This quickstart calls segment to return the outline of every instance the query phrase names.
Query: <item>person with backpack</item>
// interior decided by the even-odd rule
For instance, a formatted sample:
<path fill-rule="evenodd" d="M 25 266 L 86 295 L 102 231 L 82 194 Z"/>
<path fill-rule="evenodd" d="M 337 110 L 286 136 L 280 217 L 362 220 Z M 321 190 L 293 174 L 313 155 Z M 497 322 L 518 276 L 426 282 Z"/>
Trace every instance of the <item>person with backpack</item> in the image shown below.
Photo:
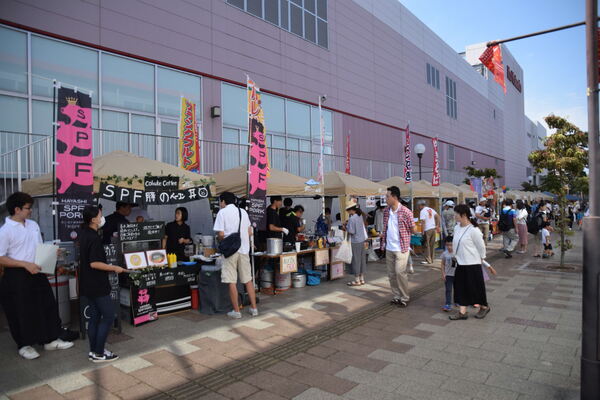
<path fill-rule="evenodd" d="M 516 212 L 513 208 L 514 203 L 512 199 L 505 199 L 503 208 L 500 213 L 498 226 L 503 235 L 503 247 L 499 250 L 505 254 L 507 258 L 512 258 L 512 254 L 518 242 L 518 236 L 516 232 L 517 218 Z"/>
<path fill-rule="evenodd" d="M 528 238 L 528 231 L 527 224 L 528 212 L 526 208 L 526 204 L 520 199 L 516 203 L 517 212 L 516 219 L 516 229 L 518 234 L 519 242 L 518 240 L 519 247 L 518 254 L 525 254 L 527 250 Z"/>

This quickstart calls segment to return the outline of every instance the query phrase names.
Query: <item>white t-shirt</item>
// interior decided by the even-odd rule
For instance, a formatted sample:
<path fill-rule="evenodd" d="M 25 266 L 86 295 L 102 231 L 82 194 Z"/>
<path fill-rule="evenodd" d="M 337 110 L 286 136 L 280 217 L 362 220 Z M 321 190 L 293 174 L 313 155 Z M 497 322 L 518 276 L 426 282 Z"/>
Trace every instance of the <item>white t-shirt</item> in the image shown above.
<path fill-rule="evenodd" d="M 398 213 L 400 209 L 400 204 L 395 213 L 391 206 L 388 221 L 386 239 L 386 250 L 394 252 L 401 251 L 400 242 L 398 222 Z"/>
<path fill-rule="evenodd" d="M 526 209 L 522 209 L 520 210 L 516 210 L 517 212 L 517 224 L 525 225 L 527 222 L 528 213 Z"/>
<path fill-rule="evenodd" d="M 476 215 L 478 214 L 483 216 L 489 211 L 487 207 L 479 205 L 476 207 L 475 214 Z M 478 218 L 477 217 L 477 222 L 479 225 L 484 224 L 489 224 L 490 222 L 490 220 L 485 220 Z"/>
<path fill-rule="evenodd" d="M 224 236 L 226 237 L 238 231 L 239 217 L 238 209 L 234 204 L 230 204 L 219 211 L 216 217 L 213 230 L 217 232 L 224 232 Z M 249 254 L 250 246 L 249 235 L 248 231 L 250 226 L 251 226 L 247 212 L 241 208 L 241 213 L 242 219 L 240 229 L 241 245 L 238 252 L 241 254 Z"/>
<path fill-rule="evenodd" d="M 435 219 L 435 215 L 437 215 L 436 211 L 429 207 L 425 207 L 421 210 L 420 215 L 420 220 L 426 221 L 425 222 L 425 226 L 424 230 L 426 231 L 437 228 L 436 227 Z"/>
<path fill-rule="evenodd" d="M 542 245 L 549 243 L 550 237 L 550 231 L 545 228 L 543 229 L 542 230 L 542 235 L 541 233 L 542 241 Z"/>
<path fill-rule="evenodd" d="M 6 217 L 4 225 L 0 229 L 0 256 L 6 256 L 18 261 L 34 262 L 36 249 L 38 244 L 42 243 L 42 239 L 40 229 L 38 225 L 35 221 L 28 219 L 25 220 L 25 224 L 20 223 L 11 219 L 10 217 Z"/>

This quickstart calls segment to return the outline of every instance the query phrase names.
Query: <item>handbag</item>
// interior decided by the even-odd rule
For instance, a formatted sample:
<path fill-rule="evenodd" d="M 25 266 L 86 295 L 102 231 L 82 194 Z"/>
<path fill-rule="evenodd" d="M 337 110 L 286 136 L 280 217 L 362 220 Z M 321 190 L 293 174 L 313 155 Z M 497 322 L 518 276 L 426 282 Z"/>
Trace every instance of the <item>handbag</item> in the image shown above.
<path fill-rule="evenodd" d="M 240 234 L 241 222 L 241 211 L 238 207 L 239 216 L 239 220 L 238 231 L 231 234 L 225 238 L 219 243 L 218 248 L 220 253 L 226 258 L 228 258 L 233 255 L 238 251 L 241 246 L 241 238 Z"/>
<path fill-rule="evenodd" d="M 334 258 L 334 261 L 343 262 L 347 264 L 351 264 L 352 260 L 352 250 L 351 245 L 349 239 L 348 241 L 346 236 L 345 238 L 342 242 L 341 245 Z"/>

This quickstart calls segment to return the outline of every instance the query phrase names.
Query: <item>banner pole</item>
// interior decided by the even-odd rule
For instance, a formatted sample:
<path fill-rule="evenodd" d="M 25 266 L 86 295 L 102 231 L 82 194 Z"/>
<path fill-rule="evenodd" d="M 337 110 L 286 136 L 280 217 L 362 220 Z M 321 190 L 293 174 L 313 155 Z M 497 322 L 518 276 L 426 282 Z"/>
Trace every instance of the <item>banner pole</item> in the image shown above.
<path fill-rule="evenodd" d="M 246 168 L 247 166 L 246 177 L 246 193 L 248 201 L 246 203 L 248 206 L 250 194 L 249 192 L 250 166 L 251 137 L 250 107 L 250 103 L 248 99 L 248 95 L 249 85 L 248 86 L 249 77 L 250 76 L 246 75 L 246 94 L 245 92 L 247 107 L 248 133 L 248 141 L 249 145 L 247 151 L 247 161 Z M 254 251 L 254 239 L 256 231 L 253 225 L 251 223 L 252 233 L 250 244 L 250 253 L 251 271 L 252 281 L 256 292 L 258 286 L 256 281 Z"/>
<path fill-rule="evenodd" d="M 57 118 L 57 82 L 55 78 L 53 81 L 53 120 L 52 143 L 52 206 L 53 236 L 53 240 L 56 241 L 57 239 L 57 220 L 56 222 L 57 215 L 56 200 L 57 202 L 56 183 L 56 128 L 58 123 Z"/>

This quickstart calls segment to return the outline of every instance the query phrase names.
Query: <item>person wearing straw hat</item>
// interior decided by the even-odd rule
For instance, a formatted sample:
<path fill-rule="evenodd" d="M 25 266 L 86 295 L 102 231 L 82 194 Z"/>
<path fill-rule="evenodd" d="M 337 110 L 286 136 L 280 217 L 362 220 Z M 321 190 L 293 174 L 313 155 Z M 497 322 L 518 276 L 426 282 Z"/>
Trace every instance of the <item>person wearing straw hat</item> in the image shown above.
<path fill-rule="evenodd" d="M 350 286 L 360 286 L 365 284 L 365 274 L 367 265 L 365 243 L 367 239 L 367 234 L 363 219 L 361 215 L 362 213 L 357 204 L 353 199 L 346 205 L 346 210 L 350 215 L 350 216 L 344 227 L 350 236 L 350 239 L 352 251 L 352 258 L 351 267 L 352 271 L 355 276 L 355 280 L 347 284 Z"/>

